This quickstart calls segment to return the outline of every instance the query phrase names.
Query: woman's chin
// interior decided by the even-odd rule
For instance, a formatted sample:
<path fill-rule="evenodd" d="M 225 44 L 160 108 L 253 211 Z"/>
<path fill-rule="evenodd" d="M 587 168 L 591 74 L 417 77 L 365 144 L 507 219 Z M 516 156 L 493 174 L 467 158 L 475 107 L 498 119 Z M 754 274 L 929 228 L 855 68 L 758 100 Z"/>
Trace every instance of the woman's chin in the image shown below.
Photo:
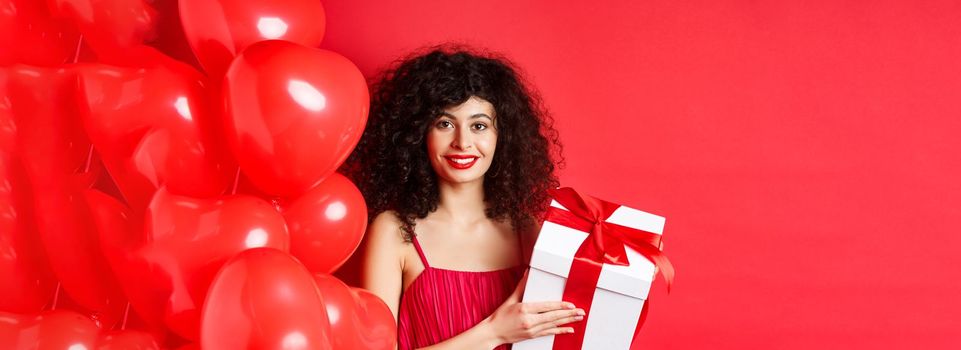
<path fill-rule="evenodd" d="M 479 176 L 475 174 L 449 174 L 441 179 L 445 182 L 452 185 L 460 185 L 483 182 L 483 176 Z"/>

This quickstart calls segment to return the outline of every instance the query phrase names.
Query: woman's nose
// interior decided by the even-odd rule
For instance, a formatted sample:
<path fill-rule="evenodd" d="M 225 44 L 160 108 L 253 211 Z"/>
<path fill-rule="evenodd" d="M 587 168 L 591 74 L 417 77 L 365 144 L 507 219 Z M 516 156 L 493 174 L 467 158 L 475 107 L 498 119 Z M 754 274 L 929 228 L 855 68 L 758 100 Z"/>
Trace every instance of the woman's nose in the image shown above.
<path fill-rule="evenodd" d="M 452 144 L 453 147 L 458 149 L 465 150 L 470 148 L 473 146 L 471 136 L 469 131 L 464 130 L 460 130 L 455 137 Z"/>

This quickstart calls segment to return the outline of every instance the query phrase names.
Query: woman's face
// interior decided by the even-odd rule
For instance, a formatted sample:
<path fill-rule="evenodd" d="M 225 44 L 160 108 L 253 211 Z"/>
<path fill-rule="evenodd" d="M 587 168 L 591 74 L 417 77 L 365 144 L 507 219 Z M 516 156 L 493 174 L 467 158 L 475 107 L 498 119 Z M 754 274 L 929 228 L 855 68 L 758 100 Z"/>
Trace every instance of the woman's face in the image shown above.
<path fill-rule="evenodd" d="M 482 180 L 492 162 L 497 142 L 497 134 L 494 128 L 494 108 L 492 104 L 480 98 L 473 96 L 462 104 L 447 108 L 433 123 L 429 128 L 427 138 L 428 155 L 433 168 L 442 181 L 453 183 L 464 183 Z"/>

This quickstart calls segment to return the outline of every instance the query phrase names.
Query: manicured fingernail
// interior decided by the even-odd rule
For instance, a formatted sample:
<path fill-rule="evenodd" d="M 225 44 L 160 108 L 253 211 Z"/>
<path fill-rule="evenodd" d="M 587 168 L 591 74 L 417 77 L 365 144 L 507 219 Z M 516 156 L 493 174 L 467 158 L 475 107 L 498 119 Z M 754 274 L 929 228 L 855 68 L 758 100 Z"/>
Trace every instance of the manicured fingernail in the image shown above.
<path fill-rule="evenodd" d="M 568 302 L 564 304 L 565 308 L 569 309 L 573 309 L 575 307 L 574 304 Z"/>
<path fill-rule="evenodd" d="M 578 309 L 576 312 L 577 315 L 582 315 L 580 316 L 586 315 L 585 311 L 582 309 Z"/>
<path fill-rule="evenodd" d="M 569 333 L 574 333 L 574 330 L 572 329 L 570 329 L 566 332 Z"/>
<path fill-rule="evenodd" d="M 575 316 L 575 320 L 579 320 L 578 321 L 583 319 L 583 316 Z"/>

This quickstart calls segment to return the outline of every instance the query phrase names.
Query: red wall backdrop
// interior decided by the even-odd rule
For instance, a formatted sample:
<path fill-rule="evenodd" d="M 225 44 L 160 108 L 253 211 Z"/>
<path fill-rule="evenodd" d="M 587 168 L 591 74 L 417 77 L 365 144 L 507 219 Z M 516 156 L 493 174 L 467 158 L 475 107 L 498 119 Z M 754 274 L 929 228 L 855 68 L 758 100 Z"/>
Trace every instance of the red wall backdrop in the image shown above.
<path fill-rule="evenodd" d="M 651 349 L 734 349 L 885 348 L 961 349 L 961 181 L 961 6 L 958 1 L 814 1 L 802 3 L 746 1 L 493 1 L 479 2 L 429 1 L 381 2 L 325 0 L 329 24 L 324 47 L 345 54 L 368 75 L 408 50 L 430 43 L 457 40 L 504 52 L 526 70 L 555 114 L 569 164 L 561 174 L 563 184 L 667 217 L 665 248 L 678 270 L 675 289 L 668 296 L 659 280 L 655 285 L 652 310 L 641 339 Z"/>

